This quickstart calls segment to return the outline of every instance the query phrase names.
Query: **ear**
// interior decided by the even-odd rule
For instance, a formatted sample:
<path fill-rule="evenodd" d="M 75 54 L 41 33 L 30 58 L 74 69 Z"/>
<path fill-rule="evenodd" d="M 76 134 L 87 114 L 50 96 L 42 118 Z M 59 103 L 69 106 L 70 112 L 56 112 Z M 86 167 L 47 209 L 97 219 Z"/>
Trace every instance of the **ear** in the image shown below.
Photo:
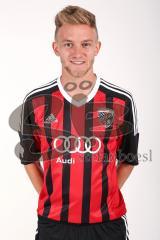
<path fill-rule="evenodd" d="M 59 56 L 58 46 L 57 42 L 53 42 L 52 45 L 53 50 L 56 55 Z"/>
<path fill-rule="evenodd" d="M 95 51 L 95 56 L 97 56 L 101 47 L 101 42 L 99 41 L 97 41 Z"/>

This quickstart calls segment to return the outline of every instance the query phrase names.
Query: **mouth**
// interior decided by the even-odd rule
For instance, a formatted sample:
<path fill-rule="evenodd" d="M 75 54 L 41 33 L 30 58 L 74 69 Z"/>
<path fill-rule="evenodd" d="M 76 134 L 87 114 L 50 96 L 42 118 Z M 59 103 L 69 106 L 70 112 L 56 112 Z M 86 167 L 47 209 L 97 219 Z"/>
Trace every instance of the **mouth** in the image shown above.
<path fill-rule="evenodd" d="M 81 65 L 85 63 L 85 61 L 73 61 L 71 60 L 70 62 L 75 65 Z"/>

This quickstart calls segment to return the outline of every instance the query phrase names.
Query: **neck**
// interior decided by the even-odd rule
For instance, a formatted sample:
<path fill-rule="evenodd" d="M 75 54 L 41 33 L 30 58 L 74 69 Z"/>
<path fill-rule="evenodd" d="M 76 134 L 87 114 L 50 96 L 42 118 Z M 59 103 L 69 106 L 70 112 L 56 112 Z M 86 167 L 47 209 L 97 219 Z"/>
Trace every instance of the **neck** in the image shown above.
<path fill-rule="evenodd" d="M 61 75 L 60 80 L 61 84 L 69 96 L 70 95 L 72 97 L 84 98 L 84 96 L 88 96 L 92 90 L 95 85 L 96 81 L 97 81 L 97 77 L 95 73 L 91 73 L 93 74 L 82 76 L 84 77 L 78 78 L 74 78 L 73 76 Z"/>

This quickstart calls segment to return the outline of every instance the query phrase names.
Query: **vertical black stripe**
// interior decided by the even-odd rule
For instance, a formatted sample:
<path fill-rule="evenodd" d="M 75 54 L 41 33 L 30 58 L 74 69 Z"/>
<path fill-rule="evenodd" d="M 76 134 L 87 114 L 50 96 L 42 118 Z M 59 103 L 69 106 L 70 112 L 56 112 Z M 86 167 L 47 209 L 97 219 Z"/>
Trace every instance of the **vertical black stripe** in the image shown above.
<path fill-rule="evenodd" d="M 48 194 L 48 197 L 44 204 L 44 209 L 43 216 L 45 216 L 47 217 L 50 211 L 51 205 L 50 197 L 53 191 L 52 175 L 51 172 L 51 161 L 48 163 L 50 164 L 48 169 L 45 181 L 46 181 L 46 186 Z M 52 148 L 51 144 L 52 140 L 51 127 L 51 123 L 44 123 L 45 133 L 49 146 L 47 154 L 48 155 L 47 160 L 51 160 Z M 52 104 L 52 96 L 50 91 L 46 96 L 45 94 L 45 109 L 44 120 L 51 114 Z"/>
<path fill-rule="evenodd" d="M 88 223 L 89 221 L 90 202 L 91 190 L 91 181 L 92 163 L 92 153 L 86 152 L 84 155 L 84 166 L 83 185 L 83 190 L 82 209 L 82 217 L 81 222 L 84 223 Z M 94 134 L 92 132 L 93 120 L 93 98 L 90 102 L 85 105 L 85 115 L 86 117 L 88 112 L 89 114 L 90 112 L 90 118 L 88 119 L 87 120 L 85 116 L 85 133 L 84 136 L 89 138 L 90 137 Z M 89 149 L 92 150 L 92 149 L 93 148 Z"/>
<path fill-rule="evenodd" d="M 101 207 L 102 217 L 102 221 L 106 221 L 109 220 L 109 215 L 107 203 L 108 189 L 108 180 L 107 171 L 107 167 L 109 163 L 109 151 L 107 147 L 107 142 L 108 144 L 110 134 L 112 129 L 112 126 L 111 126 L 107 128 L 106 128 L 105 132 L 105 136 L 103 141 L 104 145 L 104 156 L 103 161 L 102 180 L 102 190 Z M 113 97 L 107 97 L 107 93 L 106 95 L 106 108 L 113 109 Z"/>
<path fill-rule="evenodd" d="M 61 221 L 68 221 L 69 200 L 70 184 L 70 164 L 63 164 L 62 175 L 62 204 L 61 215 L 60 217 Z M 71 122 L 70 118 L 71 112 L 71 105 L 65 98 L 64 100 L 64 106 L 63 123 L 63 136 L 67 137 L 66 138 L 71 135 Z M 71 154 L 67 151 L 63 153 L 63 159 L 69 159 L 71 158 Z M 63 146 L 64 148 L 64 143 Z"/>
<path fill-rule="evenodd" d="M 23 116 L 22 122 L 23 126 L 22 125 L 23 131 L 19 132 L 20 138 L 20 142 L 21 146 L 23 149 L 23 153 L 19 152 L 21 161 L 21 163 L 26 164 L 32 163 L 38 161 L 41 156 L 40 147 L 41 146 L 36 145 L 36 141 L 34 137 L 34 132 L 37 128 L 38 130 L 38 126 L 35 122 L 34 108 L 33 104 L 32 99 L 28 100 L 28 98 L 25 103 L 24 109 L 24 113 L 23 114 L 21 113 Z"/>

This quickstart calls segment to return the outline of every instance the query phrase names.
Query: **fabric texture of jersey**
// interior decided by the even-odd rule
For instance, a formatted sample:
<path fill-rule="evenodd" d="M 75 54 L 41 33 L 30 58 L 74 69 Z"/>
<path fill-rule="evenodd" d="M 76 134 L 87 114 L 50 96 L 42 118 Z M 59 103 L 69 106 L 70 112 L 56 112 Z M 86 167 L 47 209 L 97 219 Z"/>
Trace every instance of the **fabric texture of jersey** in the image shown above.
<path fill-rule="evenodd" d="M 136 106 L 131 93 L 98 77 L 94 86 L 84 103 L 78 107 L 68 93 L 64 90 L 59 77 L 48 84 L 47 84 L 30 92 L 24 100 L 21 117 L 21 128 L 19 132 L 20 140 L 20 148 L 19 156 L 22 164 L 30 164 L 36 162 L 42 165 L 44 172 L 44 179 L 38 202 L 37 214 L 50 219 L 72 223 L 97 223 L 117 219 L 126 213 L 126 206 L 121 192 L 118 186 L 117 177 L 117 164 L 121 163 L 125 163 L 133 165 L 139 165 L 137 154 L 139 136 L 137 124 L 137 115 Z"/>

